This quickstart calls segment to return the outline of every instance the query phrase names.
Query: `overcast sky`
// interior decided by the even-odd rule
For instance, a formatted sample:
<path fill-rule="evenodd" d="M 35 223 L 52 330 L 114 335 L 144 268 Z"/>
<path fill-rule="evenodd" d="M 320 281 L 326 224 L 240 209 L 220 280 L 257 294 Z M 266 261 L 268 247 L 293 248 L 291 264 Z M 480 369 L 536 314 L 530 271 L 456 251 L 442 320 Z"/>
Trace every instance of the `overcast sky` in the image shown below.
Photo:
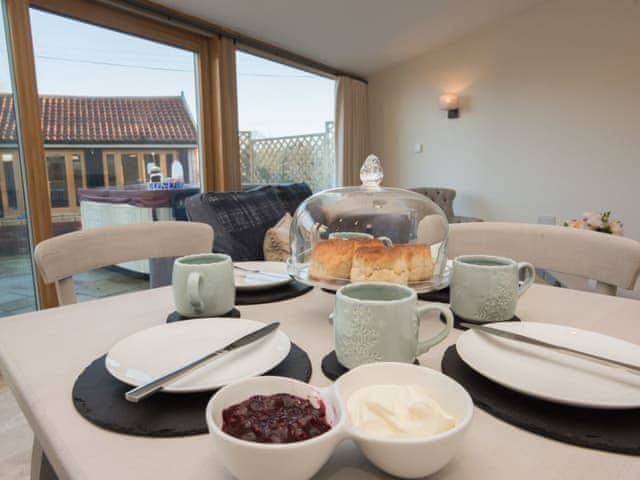
<path fill-rule="evenodd" d="M 135 96 L 180 95 L 182 91 L 192 112 L 196 112 L 194 55 L 190 52 L 32 9 L 31 17 L 39 94 L 95 96 Z M 240 129 L 254 131 L 264 136 L 280 136 L 322 132 L 325 122 L 334 119 L 334 81 L 238 51 L 237 60 L 239 117 Z M 0 89 L 8 92 L 9 82 L 5 47 L 0 72 Z"/>

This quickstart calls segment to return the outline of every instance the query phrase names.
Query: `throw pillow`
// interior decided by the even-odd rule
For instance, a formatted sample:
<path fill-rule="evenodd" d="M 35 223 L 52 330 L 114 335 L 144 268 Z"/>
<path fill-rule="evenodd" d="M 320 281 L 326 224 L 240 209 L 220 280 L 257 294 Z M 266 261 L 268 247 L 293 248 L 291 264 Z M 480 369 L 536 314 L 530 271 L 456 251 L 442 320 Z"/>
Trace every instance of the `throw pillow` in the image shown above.
<path fill-rule="evenodd" d="M 289 232 L 292 220 L 292 216 L 287 212 L 272 228 L 268 229 L 264 237 L 263 247 L 265 260 L 270 261 L 276 261 L 285 262 L 290 255 Z"/>

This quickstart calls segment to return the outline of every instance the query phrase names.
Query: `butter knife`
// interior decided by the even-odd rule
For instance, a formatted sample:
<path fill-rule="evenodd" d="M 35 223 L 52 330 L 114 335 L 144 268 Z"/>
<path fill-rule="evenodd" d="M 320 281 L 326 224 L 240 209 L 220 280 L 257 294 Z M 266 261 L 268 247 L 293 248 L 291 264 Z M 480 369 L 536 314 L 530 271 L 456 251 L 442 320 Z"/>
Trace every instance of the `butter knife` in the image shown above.
<path fill-rule="evenodd" d="M 158 377 L 145 384 L 130 390 L 125 393 L 126 400 L 135 403 L 151 395 L 161 389 L 166 385 L 175 381 L 178 379 L 204 365 L 215 358 L 239 348 L 250 344 L 264 337 L 278 328 L 280 324 L 279 322 L 273 322 L 232 342 L 221 348 L 187 364 L 173 371 Z"/>
<path fill-rule="evenodd" d="M 609 366 L 625 369 L 636 374 L 640 374 L 640 365 L 634 365 L 589 353 L 552 343 L 543 341 L 521 334 L 502 330 L 485 325 L 472 324 L 463 322 L 460 325 L 469 329 L 508 339 L 542 347 L 551 349 L 569 355 L 585 359 Z"/>
<path fill-rule="evenodd" d="M 263 270 L 252 269 L 238 265 L 234 265 L 234 269 L 249 273 L 258 274 L 265 276 L 268 276 L 283 280 L 291 280 L 290 275 L 277 273 L 262 271 Z"/>

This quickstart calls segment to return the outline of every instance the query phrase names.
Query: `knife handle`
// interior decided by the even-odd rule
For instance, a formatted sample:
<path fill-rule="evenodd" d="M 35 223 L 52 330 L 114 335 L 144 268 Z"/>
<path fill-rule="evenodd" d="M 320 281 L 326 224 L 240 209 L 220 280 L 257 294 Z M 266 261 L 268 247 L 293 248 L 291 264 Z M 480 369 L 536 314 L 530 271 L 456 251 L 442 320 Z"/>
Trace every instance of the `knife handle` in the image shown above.
<path fill-rule="evenodd" d="M 171 383 L 206 363 L 210 360 L 229 351 L 228 348 L 223 348 L 196 360 L 173 371 L 158 377 L 145 384 L 139 386 L 126 392 L 125 395 L 126 400 L 136 403 L 161 389 L 167 384 Z"/>

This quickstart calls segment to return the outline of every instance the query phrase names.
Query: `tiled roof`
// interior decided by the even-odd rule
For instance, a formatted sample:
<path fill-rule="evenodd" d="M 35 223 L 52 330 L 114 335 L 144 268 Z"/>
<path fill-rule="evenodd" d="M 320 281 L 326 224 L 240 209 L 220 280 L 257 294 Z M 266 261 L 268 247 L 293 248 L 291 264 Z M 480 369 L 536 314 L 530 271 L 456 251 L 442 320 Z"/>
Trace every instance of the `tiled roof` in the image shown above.
<path fill-rule="evenodd" d="M 45 144 L 192 144 L 196 143 L 196 135 L 194 126 L 182 97 L 178 96 L 164 97 L 90 97 L 50 96 L 40 96 L 43 135 Z M 0 96 L 0 143 L 16 143 L 16 128 L 12 97 L 6 94 Z"/>

